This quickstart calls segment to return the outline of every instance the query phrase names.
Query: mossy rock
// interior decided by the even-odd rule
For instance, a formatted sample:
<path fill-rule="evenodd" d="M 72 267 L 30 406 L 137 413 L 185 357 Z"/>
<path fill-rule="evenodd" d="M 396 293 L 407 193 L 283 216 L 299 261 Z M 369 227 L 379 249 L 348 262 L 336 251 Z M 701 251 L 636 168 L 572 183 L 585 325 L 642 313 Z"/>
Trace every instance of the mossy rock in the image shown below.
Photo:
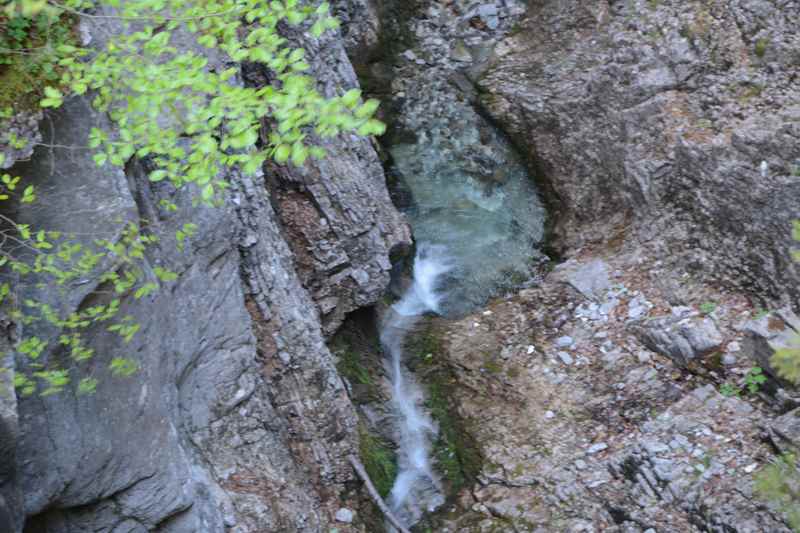
<path fill-rule="evenodd" d="M 62 68 L 57 63 L 60 58 L 55 49 L 59 46 L 67 44 L 73 45 L 78 42 L 76 30 L 77 17 L 70 15 L 63 15 L 57 19 L 48 19 L 47 15 L 41 14 L 33 18 L 17 16 L 12 19 L 0 16 L 0 25 L 3 29 L 0 33 L 0 75 L 0 111 L 11 110 L 16 113 L 25 111 L 38 110 L 44 86 L 59 86 Z"/>
<path fill-rule="evenodd" d="M 359 451 L 362 462 L 371 480 L 382 497 L 386 497 L 390 492 L 396 478 L 398 470 L 396 454 L 391 444 L 381 437 L 370 432 L 365 423 L 361 422 L 359 426 Z"/>
<path fill-rule="evenodd" d="M 433 445 L 432 453 L 437 470 L 442 477 L 447 487 L 448 496 L 452 497 L 475 480 L 482 467 L 483 460 L 475 442 L 468 430 L 468 423 L 457 413 L 457 406 L 454 401 L 456 383 L 454 373 L 444 360 L 445 346 L 438 320 L 433 318 L 429 318 L 408 337 L 405 347 L 410 366 L 416 372 L 426 391 L 426 399 L 425 406 L 437 424 L 439 429 L 437 438 Z"/>

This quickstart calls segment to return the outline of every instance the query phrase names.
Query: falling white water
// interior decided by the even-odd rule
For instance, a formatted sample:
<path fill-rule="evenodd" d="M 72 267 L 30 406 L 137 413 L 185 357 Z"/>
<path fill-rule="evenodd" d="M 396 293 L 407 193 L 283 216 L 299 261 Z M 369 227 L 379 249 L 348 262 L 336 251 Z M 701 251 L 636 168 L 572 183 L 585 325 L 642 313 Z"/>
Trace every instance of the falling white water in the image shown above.
<path fill-rule="evenodd" d="M 440 295 L 436 291 L 441 275 L 450 270 L 443 248 L 421 245 L 415 258 L 413 283 L 402 297 L 385 315 L 380 334 L 382 344 L 389 356 L 387 363 L 393 389 L 392 402 L 397 417 L 398 447 L 398 474 L 389 497 L 389 504 L 398 518 L 409 525 L 416 523 L 424 512 L 432 511 L 445 501 L 440 482 L 431 465 L 430 452 L 432 438 L 436 433 L 436 427 L 422 406 L 424 398 L 421 389 L 403 364 L 403 348 L 406 335 L 425 312 L 439 312 Z"/>

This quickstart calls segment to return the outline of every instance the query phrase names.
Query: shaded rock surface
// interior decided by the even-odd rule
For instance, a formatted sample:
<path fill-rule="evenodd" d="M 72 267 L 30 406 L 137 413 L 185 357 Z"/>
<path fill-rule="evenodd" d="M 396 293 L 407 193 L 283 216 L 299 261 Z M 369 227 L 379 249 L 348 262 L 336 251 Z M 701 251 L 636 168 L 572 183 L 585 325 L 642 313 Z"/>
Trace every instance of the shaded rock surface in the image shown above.
<path fill-rule="evenodd" d="M 770 313 L 763 313 L 763 316 L 757 317 L 743 325 L 743 330 L 745 334 L 742 345 L 742 351 L 750 357 L 774 379 L 781 381 L 770 361 L 770 359 L 775 352 L 782 349 L 788 349 L 797 346 L 800 332 L 800 318 L 789 308 L 784 308 Z"/>
<path fill-rule="evenodd" d="M 482 103 L 525 152 L 560 212 L 556 231 L 563 246 L 600 239 L 612 242 L 631 238 L 658 243 L 663 256 L 683 266 L 702 270 L 720 280 L 789 302 L 800 295 L 800 272 L 789 256 L 791 220 L 797 218 L 800 192 L 800 92 L 798 88 L 800 2 L 750 1 L 733 0 L 695 1 L 679 0 L 612 2 L 541 0 L 533 2 L 516 32 L 495 46 L 490 68 L 479 81 Z"/>
<path fill-rule="evenodd" d="M 346 137 L 325 142 L 332 157 L 300 169 L 271 168 L 253 179 L 230 172 L 231 194 L 222 208 L 193 207 L 189 191 L 174 192 L 166 185 L 149 183 L 147 161 L 130 161 L 125 169 L 97 168 L 88 152 L 59 148 L 37 149 L 31 162 L 12 169 L 39 190 L 39 202 L 18 212 L 19 221 L 71 233 L 86 242 L 98 237 L 117 240 L 126 222 L 135 221 L 160 238 L 160 244 L 147 250 L 146 273 L 159 266 L 179 273 L 177 281 L 142 299 L 124 298 L 121 313 L 132 316 L 142 329 L 128 345 L 101 328 L 90 332 L 90 345 L 97 355 L 79 370 L 99 380 L 95 394 L 21 397 L 19 404 L 18 479 L 24 498 L 24 514 L 16 513 L 15 531 L 27 515 L 25 531 L 72 532 L 94 531 L 237 532 L 264 531 L 326 531 L 343 505 L 356 509 L 360 502 L 349 498 L 356 479 L 345 457 L 358 449 L 355 414 L 326 344 L 326 338 L 350 310 L 375 302 L 388 282 L 390 249 L 409 245 L 408 231 L 389 199 L 381 166 L 369 140 Z M 335 32 L 319 40 L 293 35 L 307 47 L 307 59 L 326 94 L 359 85 Z M 84 145 L 90 127 L 107 125 L 107 118 L 92 111 L 86 98 L 74 98 L 48 117 L 54 127 L 41 129 L 47 144 Z M 70 288 L 66 297 L 40 290 L 31 282 L 21 289 L 67 312 L 105 300 L 96 275 Z M 133 358 L 141 369 L 131 378 L 112 377 L 106 365 L 117 354 Z M 187 222 L 197 223 L 198 230 L 181 251 L 174 244 L 174 234 Z M 54 340 L 59 331 L 33 323 L 23 332 Z M 0 471 L 0 490 L 7 506 L 15 504 L 7 489 L 8 474 Z M 244 70 L 240 83 L 266 82 L 258 71 Z M 356 513 L 352 525 L 338 526 L 340 531 L 364 531 Z M 100 21 L 96 43 L 114 29 Z M 161 208 L 161 198 L 178 204 L 175 214 Z M 40 363 L 59 357 L 56 349 L 47 351 Z M 20 356 L 17 365 L 28 370 L 29 362 Z M 14 450 L 2 445 L 4 458 Z M 222 66 L 212 58 L 209 68 Z"/>

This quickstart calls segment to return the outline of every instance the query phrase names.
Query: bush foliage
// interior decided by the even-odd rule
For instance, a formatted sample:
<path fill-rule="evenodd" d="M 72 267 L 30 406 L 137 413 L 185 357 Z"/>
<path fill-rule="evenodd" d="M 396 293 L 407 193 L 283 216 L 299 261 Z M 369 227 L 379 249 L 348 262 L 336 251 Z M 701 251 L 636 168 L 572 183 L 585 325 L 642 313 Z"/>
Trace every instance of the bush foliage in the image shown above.
<path fill-rule="evenodd" d="M 93 128 L 87 142 L 97 165 L 125 166 L 132 158 L 146 159 L 151 170 L 150 181 L 166 181 L 176 188 L 190 187 L 198 204 L 219 205 L 232 171 L 255 175 L 269 159 L 281 164 L 303 165 L 309 157 L 320 158 L 326 155 L 318 140 L 348 132 L 364 136 L 384 133 L 384 125 L 373 118 L 379 102 L 363 99 L 356 88 L 331 96 L 320 94 L 304 49 L 292 45 L 281 30 L 292 27 L 315 38 L 338 26 L 326 2 L 317 4 L 296 0 L 69 0 L 59 3 L 36 0 L 5 1 L 0 21 L 5 30 L 0 45 L 0 84 L 4 68 L 25 58 L 47 72 L 29 83 L 42 108 L 58 108 L 69 95 L 88 95 L 97 110 L 107 114 L 115 126 L 109 131 Z M 81 373 L 80 366 L 95 354 L 83 339 L 88 328 L 102 326 L 128 343 L 140 328 L 131 316 L 119 316 L 123 298 L 144 298 L 176 278 L 176 274 L 164 268 L 153 268 L 156 279 L 146 276 L 145 253 L 157 237 L 130 223 L 119 240 L 96 239 L 90 246 L 62 233 L 17 223 L 3 216 L 5 245 L 0 253 L 0 263 L 10 275 L 0 286 L 0 298 L 13 319 L 24 326 L 45 322 L 61 331 L 54 341 L 30 335 L 19 340 L 17 351 L 28 358 L 31 373 L 16 372 L 15 385 L 21 394 L 54 394 L 75 381 L 78 392 L 93 392 L 97 380 Z M 101 303 L 66 315 L 44 302 L 19 296 L 19 276 L 38 287 L 67 292 L 77 280 L 94 279 L 107 291 Z M 79 22 L 113 24 L 112 38 L 96 47 L 81 47 L 74 27 Z M 3 174 L 0 200 L 26 204 L 36 201 L 35 189 L 10 174 Z M 243 63 L 258 64 L 269 71 L 270 85 L 251 88 L 240 81 Z M 136 371 L 135 361 L 117 356 L 108 363 L 113 374 L 126 375 Z M 69 353 L 69 361 L 59 363 L 43 359 L 55 342 Z M 189 222 L 174 236 L 179 249 L 197 228 Z M 24 107 L 24 99 L 18 97 L 0 118 L 7 118 Z M 161 207 L 174 211 L 178 207 L 163 200 Z"/>

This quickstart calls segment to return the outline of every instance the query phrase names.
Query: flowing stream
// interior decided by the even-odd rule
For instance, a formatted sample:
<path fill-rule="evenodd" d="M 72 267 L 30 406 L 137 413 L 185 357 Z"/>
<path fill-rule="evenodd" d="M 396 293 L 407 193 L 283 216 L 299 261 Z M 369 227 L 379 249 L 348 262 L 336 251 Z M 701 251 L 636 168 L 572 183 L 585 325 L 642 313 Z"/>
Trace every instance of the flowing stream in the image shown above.
<path fill-rule="evenodd" d="M 393 71 L 391 90 L 395 112 L 391 133 L 385 140 L 390 157 L 389 172 L 394 179 L 393 197 L 410 222 L 416 245 L 412 282 L 403 295 L 382 317 L 380 336 L 392 385 L 393 429 L 398 447 L 398 473 L 388 501 L 397 517 L 409 527 L 419 522 L 423 515 L 443 504 L 446 498 L 430 450 L 439 429 L 424 407 L 424 391 L 404 362 L 404 346 L 425 313 L 457 318 L 484 305 L 489 298 L 532 282 L 545 256 L 540 250 L 543 239 L 546 214 L 530 175 L 509 141 L 476 111 L 477 94 L 462 71 L 471 58 L 487 57 L 493 42 L 512 27 L 514 19 L 525 11 L 525 6 L 514 0 L 489 5 L 479 0 L 456 0 L 458 8 L 435 2 L 425 3 L 419 14 L 403 22 L 410 50 L 400 51 L 385 65 Z M 483 29 L 475 29 L 475 16 L 487 23 Z"/>
<path fill-rule="evenodd" d="M 399 472 L 389 498 L 389 504 L 400 520 L 409 525 L 417 523 L 424 513 L 433 511 L 445 501 L 442 485 L 431 459 L 431 444 L 435 439 L 437 427 L 424 408 L 424 392 L 404 363 L 404 343 L 423 315 L 429 313 L 452 317 L 472 311 L 503 290 L 521 286 L 535 277 L 536 267 L 544 256 L 538 249 L 544 234 L 545 214 L 532 181 L 508 142 L 465 103 L 446 92 L 436 94 L 431 102 L 440 104 L 433 109 L 459 118 L 458 128 L 450 128 L 448 119 L 428 121 L 438 113 L 430 112 L 410 142 L 394 144 L 390 149 L 394 163 L 392 172 L 400 178 L 411 201 L 405 210 L 412 227 L 417 246 L 412 282 L 402 297 L 382 318 L 381 341 L 387 357 L 387 368 L 392 384 L 392 405 L 395 414 Z"/>
<path fill-rule="evenodd" d="M 398 418 L 398 462 L 399 472 L 390 494 L 389 503 L 393 511 L 407 524 L 413 524 L 427 511 L 432 511 L 444 502 L 444 498 L 440 480 L 433 470 L 430 457 L 430 441 L 436 430 L 434 423 L 421 406 L 424 398 L 420 387 L 403 364 L 403 346 L 407 335 L 422 315 L 427 312 L 438 313 L 440 296 L 437 292 L 437 285 L 442 274 L 446 273 L 450 268 L 439 247 L 421 246 L 414 261 L 414 281 L 404 295 L 385 315 L 380 334 L 382 344 L 388 356 L 389 375 L 392 383 L 392 404 Z"/>

